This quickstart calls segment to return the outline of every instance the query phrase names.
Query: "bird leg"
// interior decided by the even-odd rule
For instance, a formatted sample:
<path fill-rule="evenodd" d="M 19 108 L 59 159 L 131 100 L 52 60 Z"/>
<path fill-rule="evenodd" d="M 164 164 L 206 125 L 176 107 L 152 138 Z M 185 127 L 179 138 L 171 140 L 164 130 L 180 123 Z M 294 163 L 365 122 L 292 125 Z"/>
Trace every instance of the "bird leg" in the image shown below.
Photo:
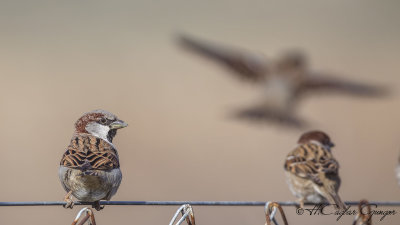
<path fill-rule="evenodd" d="M 95 201 L 92 206 L 94 208 L 98 211 L 102 210 L 102 208 L 103 210 L 105 206 L 100 206 L 100 201 Z"/>
<path fill-rule="evenodd" d="M 300 208 L 304 208 L 304 200 L 306 199 L 302 198 L 299 198 L 298 201 L 300 205 Z"/>
<path fill-rule="evenodd" d="M 74 202 L 72 198 L 72 191 L 70 191 L 65 195 L 64 200 L 66 203 L 66 204 L 62 206 L 65 208 L 70 208 L 72 209 L 74 205 Z"/>

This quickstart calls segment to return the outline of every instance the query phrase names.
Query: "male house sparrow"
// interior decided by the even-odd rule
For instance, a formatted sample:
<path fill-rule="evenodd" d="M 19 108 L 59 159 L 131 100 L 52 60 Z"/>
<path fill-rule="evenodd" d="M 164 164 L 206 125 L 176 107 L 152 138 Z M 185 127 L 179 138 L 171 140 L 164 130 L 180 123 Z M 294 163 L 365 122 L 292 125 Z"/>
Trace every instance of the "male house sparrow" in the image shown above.
<path fill-rule="evenodd" d="M 386 93 L 384 89 L 375 86 L 342 80 L 328 74 L 312 72 L 308 66 L 306 57 L 302 52 L 296 51 L 290 51 L 269 63 L 263 55 L 252 53 L 199 40 L 186 35 L 179 35 L 179 43 L 185 48 L 200 54 L 216 61 L 224 65 L 230 70 L 232 74 L 241 78 L 259 85 L 262 94 L 258 102 L 252 106 L 238 112 L 236 116 L 240 118 L 253 119 L 261 119 L 267 121 L 274 121 L 279 122 L 284 125 L 297 126 L 303 125 L 302 121 L 293 114 L 298 101 L 304 94 L 319 91 L 334 91 L 361 96 L 379 96 Z"/>
<path fill-rule="evenodd" d="M 121 182 L 122 176 L 120 169 L 119 159 L 117 151 L 112 141 L 116 134 L 118 129 L 126 127 L 126 123 L 120 120 L 113 114 L 104 110 L 95 110 L 85 114 L 75 122 L 75 131 L 68 147 L 61 160 L 59 170 L 59 178 L 64 189 L 68 192 L 64 199 L 67 203 L 64 207 L 69 208 L 73 207 L 72 195 L 81 201 L 90 202 L 94 202 L 94 206 L 98 210 L 102 209 L 99 203 L 100 200 L 109 200 L 116 192 Z"/>
<path fill-rule="evenodd" d="M 284 167 L 287 178 L 287 182 L 291 191 L 300 200 L 300 207 L 304 208 L 304 201 L 316 203 L 322 203 L 327 201 L 332 204 L 335 204 L 337 208 L 345 209 L 346 205 L 341 200 L 338 194 L 338 190 L 340 185 L 340 178 L 338 173 L 339 165 L 331 153 L 331 149 L 334 145 L 331 141 L 328 135 L 320 131 L 311 131 L 305 133 L 300 137 L 297 147 L 287 155 Z"/>

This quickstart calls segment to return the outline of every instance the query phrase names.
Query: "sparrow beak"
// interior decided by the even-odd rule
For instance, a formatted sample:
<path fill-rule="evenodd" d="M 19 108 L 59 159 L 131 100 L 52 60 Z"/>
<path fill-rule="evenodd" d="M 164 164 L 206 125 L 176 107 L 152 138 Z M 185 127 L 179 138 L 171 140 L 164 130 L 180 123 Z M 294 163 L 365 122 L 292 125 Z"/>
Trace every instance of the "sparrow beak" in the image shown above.
<path fill-rule="evenodd" d="M 335 144 L 331 142 L 329 143 L 329 147 L 331 147 L 331 148 L 335 146 Z"/>
<path fill-rule="evenodd" d="M 121 120 L 117 120 L 115 121 L 109 125 L 110 129 L 120 129 L 128 126 L 128 124 Z"/>

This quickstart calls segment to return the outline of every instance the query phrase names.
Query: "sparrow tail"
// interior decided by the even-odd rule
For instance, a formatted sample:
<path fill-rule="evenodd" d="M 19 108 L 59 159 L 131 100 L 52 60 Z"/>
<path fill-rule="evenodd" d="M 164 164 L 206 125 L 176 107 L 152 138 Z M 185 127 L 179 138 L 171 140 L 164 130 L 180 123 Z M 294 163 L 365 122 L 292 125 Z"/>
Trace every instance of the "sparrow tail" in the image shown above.
<path fill-rule="evenodd" d="M 329 195 L 331 199 L 329 199 L 331 203 L 333 203 L 334 202 L 336 206 L 335 206 L 336 208 L 341 210 L 345 210 L 347 207 L 342 201 L 339 196 L 340 195 L 334 194 L 329 194 Z M 333 200 L 333 202 L 331 201 Z"/>
<path fill-rule="evenodd" d="M 342 210 L 346 209 L 347 208 L 337 193 L 337 189 L 335 188 L 335 184 L 333 183 L 328 182 L 324 182 L 324 187 L 326 191 L 326 196 L 323 197 L 326 197 L 328 199 L 329 203 L 334 204 L 335 204 L 335 208 Z"/>

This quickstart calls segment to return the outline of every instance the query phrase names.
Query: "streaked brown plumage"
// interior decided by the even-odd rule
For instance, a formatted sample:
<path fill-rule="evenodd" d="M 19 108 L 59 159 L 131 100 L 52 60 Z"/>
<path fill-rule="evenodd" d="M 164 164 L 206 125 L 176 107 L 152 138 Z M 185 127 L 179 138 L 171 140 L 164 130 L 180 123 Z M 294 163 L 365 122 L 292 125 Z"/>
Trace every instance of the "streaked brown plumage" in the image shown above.
<path fill-rule="evenodd" d="M 81 168 L 84 166 L 88 169 L 107 170 L 119 168 L 118 154 L 114 147 L 109 144 L 106 141 L 88 134 L 80 134 L 78 135 L 74 135 L 69 146 L 68 147 L 62 158 L 61 165 L 71 168 Z"/>
<path fill-rule="evenodd" d="M 335 204 L 338 208 L 343 209 L 346 207 L 339 197 L 338 192 L 340 185 L 340 178 L 338 172 L 339 164 L 333 156 L 330 148 L 334 146 L 328 135 L 320 131 L 311 131 L 302 135 L 298 142 L 299 145 L 287 155 L 284 166 L 288 184 L 291 191 L 299 199 L 301 207 L 303 207 L 305 201 L 316 203 L 322 203 L 327 201 L 332 204 Z"/>
<path fill-rule="evenodd" d="M 272 61 L 268 61 L 264 55 L 220 45 L 200 40 L 187 35 L 179 35 L 179 43 L 187 49 L 211 59 L 223 65 L 235 75 L 245 80 L 258 84 L 261 89 L 262 95 L 258 103 L 237 112 L 235 116 L 240 118 L 251 119 L 258 121 L 276 121 L 283 125 L 295 126 L 296 127 L 303 126 L 305 123 L 294 114 L 297 103 L 301 97 L 308 93 L 314 93 L 317 91 L 333 91 L 361 96 L 380 96 L 386 94 L 386 89 L 377 86 L 348 81 L 339 79 L 334 76 L 324 73 L 316 73 L 310 70 L 306 57 L 301 51 L 289 51 Z"/>
<path fill-rule="evenodd" d="M 81 201 L 94 202 L 95 208 L 100 211 L 99 200 L 110 200 L 112 196 L 116 193 L 122 179 L 120 168 L 118 153 L 112 142 L 113 139 L 116 134 L 116 130 L 127 126 L 128 125 L 112 114 L 103 110 L 95 110 L 83 115 L 75 124 L 75 132 L 67 149 L 63 155 L 60 163 L 59 176 L 63 187 L 68 192 L 65 198 L 67 202 L 66 207 L 73 207 L 72 195 Z"/>

